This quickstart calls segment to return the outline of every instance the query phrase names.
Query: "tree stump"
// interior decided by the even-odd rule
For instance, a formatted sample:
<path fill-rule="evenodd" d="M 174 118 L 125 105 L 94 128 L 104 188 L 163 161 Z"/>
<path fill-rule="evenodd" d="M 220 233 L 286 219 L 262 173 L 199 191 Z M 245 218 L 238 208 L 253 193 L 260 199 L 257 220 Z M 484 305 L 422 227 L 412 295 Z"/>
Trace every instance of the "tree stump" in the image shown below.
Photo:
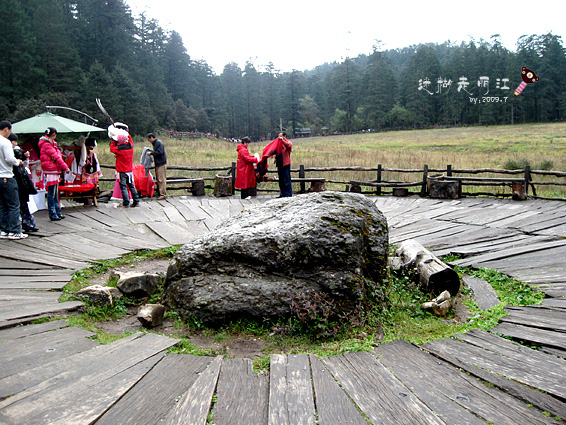
<path fill-rule="evenodd" d="M 454 180 L 444 180 L 429 178 L 428 180 L 429 194 L 431 198 L 448 199 L 459 199 L 461 195 L 461 182 Z"/>
<path fill-rule="evenodd" d="M 193 181 L 191 189 L 191 192 L 193 196 L 204 196 L 205 194 L 205 187 L 204 180 L 200 181 L 194 182 Z"/>
<path fill-rule="evenodd" d="M 409 192 L 407 188 L 403 188 L 397 187 L 398 188 L 393 188 L 392 191 L 393 196 L 400 197 L 404 197 L 408 196 Z"/>
<path fill-rule="evenodd" d="M 350 190 L 350 192 L 355 193 L 361 193 L 361 186 L 358 184 L 352 184 Z"/>
<path fill-rule="evenodd" d="M 310 186 L 308 191 L 311 192 L 321 192 L 325 190 L 325 182 L 323 181 L 311 181 L 311 186 Z"/>
<path fill-rule="evenodd" d="M 230 196 L 233 194 L 232 189 L 232 176 L 228 175 L 220 175 L 216 174 L 215 179 L 214 196 L 219 197 L 226 196 Z"/>
<path fill-rule="evenodd" d="M 525 183 L 512 183 L 512 199 L 515 200 L 526 200 L 527 198 L 526 187 Z"/>
<path fill-rule="evenodd" d="M 396 255 L 401 258 L 404 268 L 411 268 L 415 269 L 419 277 L 419 282 L 422 288 L 428 292 L 437 295 L 446 290 L 453 296 L 458 293 L 460 286 L 460 282 L 458 273 L 440 260 L 433 254 L 418 242 L 414 240 L 406 240 L 399 245 L 396 251 Z"/>

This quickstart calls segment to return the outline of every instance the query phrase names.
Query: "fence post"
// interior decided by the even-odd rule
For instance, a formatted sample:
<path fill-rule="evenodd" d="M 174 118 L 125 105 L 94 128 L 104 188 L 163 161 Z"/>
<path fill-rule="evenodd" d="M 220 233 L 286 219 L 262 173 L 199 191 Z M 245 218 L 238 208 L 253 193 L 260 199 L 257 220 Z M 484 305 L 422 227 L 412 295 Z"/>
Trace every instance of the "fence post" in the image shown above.
<path fill-rule="evenodd" d="M 382 165 L 380 164 L 378 164 L 377 171 L 377 177 L 376 181 L 377 183 L 381 183 L 382 179 Z M 377 196 L 381 195 L 381 186 L 377 186 L 376 190 L 376 194 Z"/>
<path fill-rule="evenodd" d="M 525 195 L 528 196 L 528 192 L 529 184 L 531 180 L 530 171 L 530 165 L 526 165 L 525 168 L 525 172 L 524 176 L 525 182 Z"/>
<path fill-rule="evenodd" d="M 299 172 L 299 178 L 304 179 L 305 177 L 304 165 L 300 165 Z M 300 193 L 305 193 L 305 182 L 303 181 L 301 182 L 300 183 Z"/>
<path fill-rule="evenodd" d="M 235 194 L 235 190 L 236 172 L 236 162 L 232 162 L 230 171 L 232 178 L 232 193 Z"/>
<path fill-rule="evenodd" d="M 420 197 L 425 197 L 427 193 L 427 185 L 428 169 L 428 165 L 425 164 L 424 166 L 423 173 L 423 179 L 421 191 Z"/>
<path fill-rule="evenodd" d="M 447 175 L 448 177 L 452 176 L 452 165 L 448 164 L 450 165 L 447 165 Z"/>

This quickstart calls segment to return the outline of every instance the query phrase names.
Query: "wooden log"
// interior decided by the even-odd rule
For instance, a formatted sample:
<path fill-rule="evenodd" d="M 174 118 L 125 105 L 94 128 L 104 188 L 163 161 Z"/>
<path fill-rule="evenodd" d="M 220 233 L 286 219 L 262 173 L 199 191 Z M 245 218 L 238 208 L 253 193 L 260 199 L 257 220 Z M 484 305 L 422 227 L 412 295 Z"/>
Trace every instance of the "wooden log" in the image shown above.
<path fill-rule="evenodd" d="M 232 196 L 232 176 L 228 175 L 221 175 L 217 174 L 215 179 L 214 196 L 218 197 L 227 196 Z"/>
<path fill-rule="evenodd" d="M 460 287 L 460 282 L 458 274 L 454 270 L 437 258 L 437 257 L 415 240 L 410 239 L 401 243 L 396 250 L 396 255 L 401 258 L 404 268 L 413 268 L 417 271 L 419 278 L 419 282 L 423 289 L 433 294 L 438 295 L 446 290 L 453 296 L 457 294 Z"/>

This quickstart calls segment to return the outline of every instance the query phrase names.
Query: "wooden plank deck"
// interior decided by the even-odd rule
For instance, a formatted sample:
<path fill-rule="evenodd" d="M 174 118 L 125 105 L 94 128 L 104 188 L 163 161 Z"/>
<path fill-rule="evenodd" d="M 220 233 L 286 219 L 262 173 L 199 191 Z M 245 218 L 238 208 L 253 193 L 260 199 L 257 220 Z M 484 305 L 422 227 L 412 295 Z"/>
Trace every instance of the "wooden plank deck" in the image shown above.
<path fill-rule="evenodd" d="M 186 242 L 210 231 L 225 219 L 268 199 L 206 198 L 182 196 L 160 201 L 143 201 L 139 209 L 124 210 L 105 203 L 96 207 L 64 206 L 65 221 L 51 223 L 43 210 L 35 214 L 42 231 L 23 241 L 2 241 L 0 251 L 0 424 L 60 424 L 177 423 L 206 424 L 209 416 L 217 425 L 354 424 L 374 423 L 409 424 L 557 424 L 553 416 L 566 417 L 566 266 L 562 266 L 566 248 L 563 238 L 566 226 L 566 204 L 552 201 L 513 202 L 484 198 L 443 201 L 433 199 L 381 197 L 372 199 L 387 216 L 394 243 L 413 237 L 435 252 L 464 254 L 462 265 L 493 266 L 548 293 L 542 306 L 510 307 L 508 313 L 491 332 L 475 331 L 419 346 L 400 341 L 379 346 L 374 353 L 365 352 L 325 358 L 308 355 L 272 355 L 270 375 L 256 375 L 249 359 L 230 359 L 164 354 L 177 340 L 153 334 L 133 334 L 103 347 L 88 337 L 92 334 L 69 326 L 63 320 L 29 325 L 37 318 L 66 314 L 81 307 L 81 302 L 58 303 L 59 292 L 74 272 L 100 259 L 112 258 L 137 249 L 155 249 Z M 516 342 L 538 347 L 538 351 Z"/>

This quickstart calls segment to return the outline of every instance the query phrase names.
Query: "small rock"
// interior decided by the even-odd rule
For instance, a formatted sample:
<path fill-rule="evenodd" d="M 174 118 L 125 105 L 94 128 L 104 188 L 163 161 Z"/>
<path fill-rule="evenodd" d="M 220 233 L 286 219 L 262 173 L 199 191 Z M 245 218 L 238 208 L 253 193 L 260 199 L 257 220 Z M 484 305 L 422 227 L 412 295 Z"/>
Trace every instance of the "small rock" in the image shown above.
<path fill-rule="evenodd" d="M 433 303 L 432 311 L 434 315 L 441 317 L 442 317 L 446 316 L 451 306 L 451 303 L 449 299 L 448 299 L 439 304 Z"/>
<path fill-rule="evenodd" d="M 116 286 L 124 295 L 138 298 L 142 298 L 151 296 L 158 284 L 160 277 L 158 274 L 142 273 L 118 273 L 119 279 Z"/>
<path fill-rule="evenodd" d="M 143 326 L 147 328 L 151 328 L 162 325 L 164 316 L 165 308 L 162 304 L 147 304 L 140 306 L 138 311 L 137 318 Z"/>
<path fill-rule="evenodd" d="M 99 306 L 109 305 L 113 305 L 113 300 L 121 295 L 117 289 L 105 286 L 98 285 L 94 285 L 81 289 L 74 295 L 78 298 L 91 304 Z"/>
<path fill-rule="evenodd" d="M 439 296 L 433 300 L 432 301 L 437 304 L 440 304 L 446 300 L 450 299 L 451 297 L 451 293 L 445 290 Z"/>
<path fill-rule="evenodd" d="M 440 295 L 431 301 L 421 304 L 421 308 L 427 310 L 431 310 L 433 314 L 440 317 L 444 317 L 448 312 L 452 304 L 451 301 L 451 294 L 447 291 L 443 291 Z"/>

